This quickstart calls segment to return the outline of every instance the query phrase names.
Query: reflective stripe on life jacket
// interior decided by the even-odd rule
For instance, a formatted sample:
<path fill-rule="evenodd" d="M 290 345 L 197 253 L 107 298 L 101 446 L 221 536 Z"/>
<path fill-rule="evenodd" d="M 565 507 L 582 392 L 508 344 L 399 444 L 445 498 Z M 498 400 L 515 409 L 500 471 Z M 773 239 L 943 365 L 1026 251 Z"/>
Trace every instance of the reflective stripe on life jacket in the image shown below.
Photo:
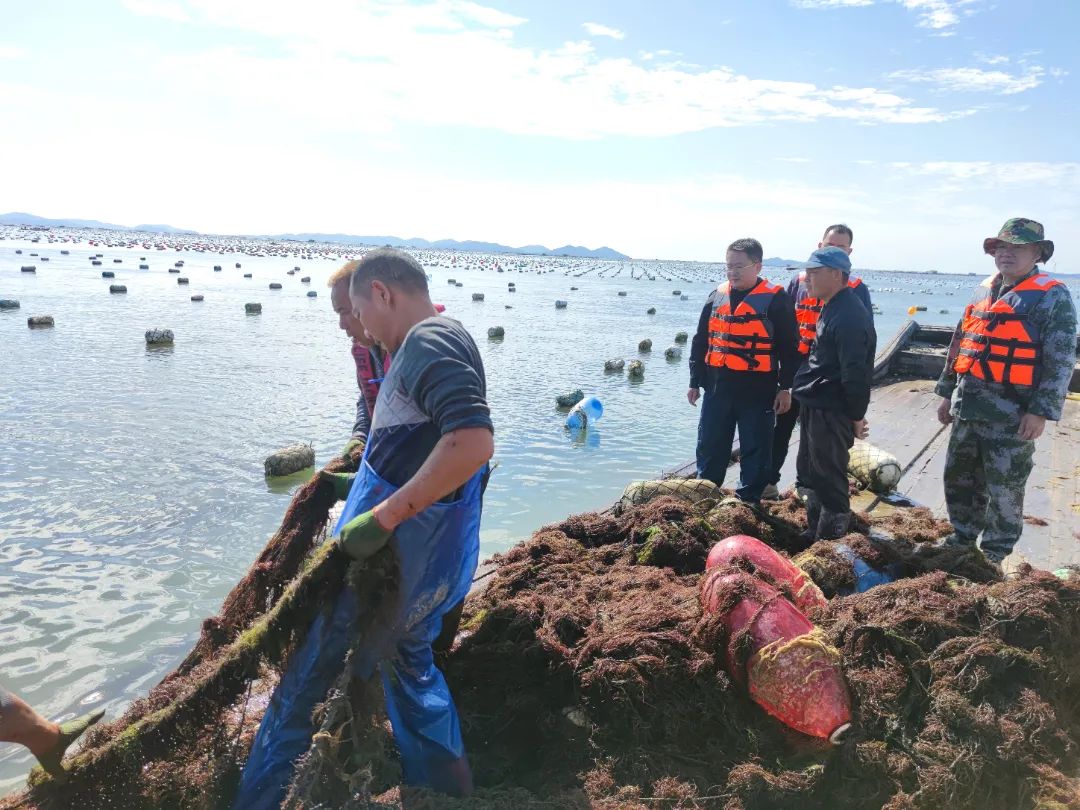
<path fill-rule="evenodd" d="M 772 356 L 774 327 L 767 314 L 772 298 L 783 289 L 760 278 L 758 282 L 732 312 L 730 304 L 730 284 L 725 281 L 718 287 L 715 305 L 709 321 L 708 347 L 705 358 L 706 364 L 713 367 L 724 367 L 737 371 L 771 372 L 775 367 Z"/>
<path fill-rule="evenodd" d="M 795 305 L 795 312 L 799 335 L 799 352 L 804 355 L 809 355 L 812 344 L 816 337 L 816 325 L 824 305 L 821 299 L 810 297 L 805 282 L 807 272 L 803 271 L 799 276 Z M 864 283 L 858 278 L 849 275 L 847 286 L 852 289 L 856 289 Z"/>
<path fill-rule="evenodd" d="M 1036 367 L 1041 363 L 1042 337 L 1038 328 L 1029 317 L 1048 290 L 1062 283 L 1043 273 L 1036 273 L 1017 284 L 994 301 L 992 295 L 996 274 L 980 283 L 965 311 L 961 324 L 961 338 L 953 369 L 958 374 L 971 374 L 977 378 L 1011 386 L 1030 387 L 1036 383 Z"/>

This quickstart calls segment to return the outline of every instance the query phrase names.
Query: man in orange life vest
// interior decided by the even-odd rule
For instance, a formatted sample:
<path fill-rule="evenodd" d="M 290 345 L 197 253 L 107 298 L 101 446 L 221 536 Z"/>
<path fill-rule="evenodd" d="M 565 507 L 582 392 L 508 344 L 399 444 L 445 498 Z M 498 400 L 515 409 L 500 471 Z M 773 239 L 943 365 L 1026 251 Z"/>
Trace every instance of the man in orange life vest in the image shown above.
<path fill-rule="evenodd" d="M 821 300 L 810 295 L 804 270 L 789 282 L 787 292 L 794 303 L 799 332 L 799 351 L 803 361 L 808 357 L 815 335 L 816 325 L 824 304 Z M 799 416 L 799 402 L 793 399 L 791 408 L 786 412 L 778 415 L 773 440 L 772 467 L 768 485 L 763 493 L 764 499 L 779 499 L 778 486 L 794 428 Z M 851 255 L 854 231 L 848 226 L 841 223 L 828 226 L 817 248 L 836 247 Z M 872 315 L 872 304 L 868 288 L 862 280 L 848 273 L 844 275 L 848 285 Z M 806 483 L 796 478 L 796 488 L 806 488 Z"/>
<path fill-rule="evenodd" d="M 997 271 L 977 288 L 954 334 L 946 365 L 934 392 L 943 398 L 937 411 L 940 422 L 952 425 L 943 479 L 947 508 L 954 531 L 945 544 L 973 547 L 982 533 L 982 553 L 991 561 L 999 564 L 1013 549 L 1022 533 L 1024 489 L 1033 465 L 1034 441 L 1042 434 L 1046 420 L 1059 420 L 1076 361 L 1076 310 L 1067 287 L 1039 270 L 1037 265 L 1051 259 L 1054 243 L 1044 238 L 1043 226 L 1033 220 L 1018 218 L 1007 221 L 997 236 L 984 239 L 984 252 L 993 256 Z"/>
<path fill-rule="evenodd" d="M 740 439 L 740 480 L 735 494 L 746 503 L 757 503 L 767 482 L 772 458 L 772 438 L 776 416 L 790 409 L 792 380 L 799 361 L 793 304 L 784 289 L 760 277 L 763 253 L 761 244 L 755 239 L 738 239 L 726 251 L 727 279 L 710 295 L 702 311 L 691 348 L 688 401 L 695 406 L 704 388 L 696 455 L 698 476 L 722 486 L 728 468 L 736 428 Z"/>

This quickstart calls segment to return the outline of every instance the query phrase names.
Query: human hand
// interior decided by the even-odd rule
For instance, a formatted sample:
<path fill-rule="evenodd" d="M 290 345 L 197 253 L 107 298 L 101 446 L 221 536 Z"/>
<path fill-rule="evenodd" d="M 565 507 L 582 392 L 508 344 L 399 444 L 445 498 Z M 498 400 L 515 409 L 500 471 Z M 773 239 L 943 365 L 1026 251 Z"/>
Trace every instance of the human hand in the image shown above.
<path fill-rule="evenodd" d="M 1034 440 L 1040 437 L 1044 430 L 1046 419 L 1045 417 L 1030 413 L 1024 413 L 1021 418 L 1019 428 L 1017 432 L 1018 437 L 1025 440 Z"/>
<path fill-rule="evenodd" d="M 777 416 L 781 415 L 790 410 L 792 402 L 792 398 L 790 390 L 779 390 L 774 400 L 774 411 Z"/>
<path fill-rule="evenodd" d="M 367 559 L 383 548 L 393 533 L 391 529 L 385 528 L 376 518 L 374 510 L 370 510 L 349 521 L 342 529 L 339 539 L 339 543 L 346 553 L 355 560 L 361 561 Z"/>
<path fill-rule="evenodd" d="M 324 470 L 320 470 L 318 474 L 319 478 L 332 484 L 337 500 L 346 500 L 348 496 L 355 478 L 355 474 L 351 473 L 335 473 Z"/>
<path fill-rule="evenodd" d="M 865 440 L 869 434 L 869 426 L 868 422 L 864 417 L 864 419 L 853 421 L 854 433 L 856 439 Z"/>
<path fill-rule="evenodd" d="M 366 442 L 365 438 L 359 437 L 354 437 L 348 441 L 341 455 L 342 459 L 347 461 L 351 460 L 353 451 L 357 448 L 364 449 Z"/>
<path fill-rule="evenodd" d="M 687 392 L 687 397 L 688 401 L 692 406 L 696 406 L 700 396 L 700 389 L 696 387 L 690 387 Z"/>
<path fill-rule="evenodd" d="M 951 408 L 951 398 L 942 398 L 942 399 L 937 408 L 937 417 L 939 422 L 943 425 L 948 425 L 953 422 L 953 418 L 950 412 Z"/>

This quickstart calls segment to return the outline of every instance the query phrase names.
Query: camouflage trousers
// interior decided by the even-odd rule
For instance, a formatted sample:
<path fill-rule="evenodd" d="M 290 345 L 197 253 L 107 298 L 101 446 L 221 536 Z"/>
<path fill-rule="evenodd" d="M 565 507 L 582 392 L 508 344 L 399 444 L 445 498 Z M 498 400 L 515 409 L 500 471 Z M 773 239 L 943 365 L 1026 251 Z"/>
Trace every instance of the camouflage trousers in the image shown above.
<path fill-rule="evenodd" d="M 1000 560 L 1011 552 L 1023 530 L 1023 507 L 1026 482 L 1032 470 L 1035 442 L 1017 438 L 1015 424 L 1000 424 L 955 418 L 948 444 L 943 482 L 948 514 L 959 543 L 973 545 L 982 533 L 982 550 L 990 558 Z"/>

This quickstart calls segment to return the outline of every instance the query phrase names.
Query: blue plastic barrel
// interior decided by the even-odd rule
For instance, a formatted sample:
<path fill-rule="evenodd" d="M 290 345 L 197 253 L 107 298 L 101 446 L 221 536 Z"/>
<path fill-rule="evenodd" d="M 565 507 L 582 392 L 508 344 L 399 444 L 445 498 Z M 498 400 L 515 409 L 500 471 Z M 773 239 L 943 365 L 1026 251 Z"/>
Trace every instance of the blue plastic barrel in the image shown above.
<path fill-rule="evenodd" d="M 844 544 L 837 544 L 837 550 L 846 558 L 852 562 L 856 580 L 854 591 L 859 593 L 864 592 L 876 586 L 893 582 L 896 578 L 895 572 L 882 571 L 872 567 L 858 556 L 853 549 Z"/>
<path fill-rule="evenodd" d="M 600 419 L 603 414 L 603 405 L 596 397 L 587 397 L 575 405 L 566 418 L 565 425 L 568 429 L 577 430 L 587 428 L 589 423 Z"/>

